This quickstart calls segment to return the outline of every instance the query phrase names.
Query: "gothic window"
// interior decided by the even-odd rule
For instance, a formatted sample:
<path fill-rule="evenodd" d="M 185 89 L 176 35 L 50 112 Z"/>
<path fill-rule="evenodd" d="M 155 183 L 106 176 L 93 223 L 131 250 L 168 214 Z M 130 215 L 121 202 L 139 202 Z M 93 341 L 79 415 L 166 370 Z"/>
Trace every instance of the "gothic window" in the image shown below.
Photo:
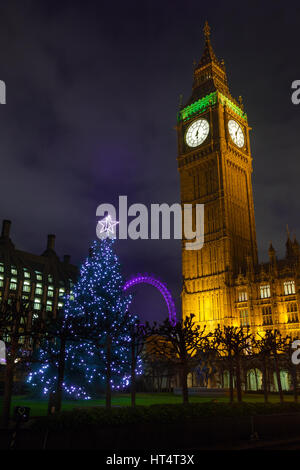
<path fill-rule="evenodd" d="M 295 294 L 295 281 L 291 280 L 293 281 L 285 281 L 284 284 L 284 294 L 287 295 Z"/>
<path fill-rule="evenodd" d="M 298 322 L 298 313 L 297 304 L 296 302 L 292 302 L 287 304 L 287 309 L 288 323 L 293 323 Z"/>
<path fill-rule="evenodd" d="M 271 306 L 266 306 L 262 307 L 262 313 L 263 321 L 263 325 L 271 325 L 273 324 L 272 317 L 272 311 Z"/>
<path fill-rule="evenodd" d="M 270 285 L 262 285 L 264 286 L 260 286 L 260 298 L 267 298 L 271 297 L 270 289 Z"/>
<path fill-rule="evenodd" d="M 248 295 L 247 291 L 239 291 L 238 294 L 238 300 L 239 302 L 243 302 L 248 300 Z"/>
<path fill-rule="evenodd" d="M 246 327 L 250 325 L 249 318 L 248 309 L 241 309 L 240 312 L 240 326 L 242 327 Z"/>

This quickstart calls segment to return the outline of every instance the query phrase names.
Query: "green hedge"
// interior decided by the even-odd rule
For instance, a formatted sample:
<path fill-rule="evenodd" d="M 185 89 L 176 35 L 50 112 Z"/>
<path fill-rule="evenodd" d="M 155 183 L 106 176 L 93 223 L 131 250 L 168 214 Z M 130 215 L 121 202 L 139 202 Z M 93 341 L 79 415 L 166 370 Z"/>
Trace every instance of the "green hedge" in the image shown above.
<path fill-rule="evenodd" d="M 145 423 L 178 423 L 186 421 L 199 421 L 205 417 L 223 417 L 255 415 L 300 412 L 300 403 L 269 404 L 259 403 L 236 403 L 232 404 L 208 402 L 210 403 L 198 403 L 183 405 L 163 405 L 141 406 L 134 408 L 127 407 L 113 408 L 109 410 L 101 407 L 81 408 L 59 413 L 49 416 L 36 419 L 31 425 L 32 429 L 42 430 L 47 428 L 51 430 L 73 430 L 94 427 L 100 428 L 124 425 L 131 425 Z"/>

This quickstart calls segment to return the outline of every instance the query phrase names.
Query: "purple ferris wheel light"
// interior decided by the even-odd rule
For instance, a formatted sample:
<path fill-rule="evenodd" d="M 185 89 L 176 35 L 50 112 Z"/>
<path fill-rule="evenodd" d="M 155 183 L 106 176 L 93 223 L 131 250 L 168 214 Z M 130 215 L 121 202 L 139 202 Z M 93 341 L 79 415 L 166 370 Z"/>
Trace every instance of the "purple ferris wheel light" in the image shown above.
<path fill-rule="evenodd" d="M 169 316 L 169 320 L 173 325 L 176 324 L 176 310 L 174 301 L 172 296 L 165 284 L 151 276 L 144 274 L 145 275 L 140 274 L 129 280 L 124 284 L 123 290 L 126 291 L 132 287 L 139 284 L 148 284 L 153 286 L 158 289 L 164 298 L 167 305 Z"/>

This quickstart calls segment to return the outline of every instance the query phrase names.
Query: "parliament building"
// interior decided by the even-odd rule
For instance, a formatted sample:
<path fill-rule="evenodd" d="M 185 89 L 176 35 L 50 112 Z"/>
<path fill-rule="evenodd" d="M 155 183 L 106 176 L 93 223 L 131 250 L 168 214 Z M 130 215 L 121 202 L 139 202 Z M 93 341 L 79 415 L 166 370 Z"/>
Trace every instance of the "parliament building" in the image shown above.
<path fill-rule="evenodd" d="M 287 234 L 285 259 L 277 259 L 275 248 L 269 244 L 269 261 L 264 263 L 258 262 L 252 183 L 252 157 L 250 143 L 248 118 L 241 100 L 234 99 L 230 92 L 224 62 L 216 57 L 210 39 L 210 28 L 206 22 L 204 29 L 205 45 L 201 59 L 194 69 L 194 78 L 191 97 L 185 105 L 179 109 L 177 121 L 178 149 L 178 167 L 180 175 L 182 204 L 204 204 L 204 244 L 201 250 L 185 250 L 183 240 L 182 253 L 182 264 L 183 280 L 182 301 L 183 317 L 194 313 L 199 324 L 211 331 L 219 325 L 249 326 L 254 333 L 276 328 L 284 335 L 299 337 L 300 247 L 296 239 Z"/>
<path fill-rule="evenodd" d="M 0 236 L 0 301 L 6 301 L 10 299 L 21 299 L 32 302 L 33 308 L 36 312 L 43 311 L 49 312 L 55 317 L 58 310 L 63 307 L 63 299 L 66 294 L 70 294 L 73 286 L 77 279 L 78 274 L 78 270 L 76 266 L 71 264 L 69 255 L 65 255 L 61 261 L 55 251 L 55 234 L 49 234 L 47 238 L 47 243 L 44 252 L 38 255 L 23 251 L 16 248 L 10 236 L 11 221 L 5 219 L 2 224 L 2 230 Z"/>

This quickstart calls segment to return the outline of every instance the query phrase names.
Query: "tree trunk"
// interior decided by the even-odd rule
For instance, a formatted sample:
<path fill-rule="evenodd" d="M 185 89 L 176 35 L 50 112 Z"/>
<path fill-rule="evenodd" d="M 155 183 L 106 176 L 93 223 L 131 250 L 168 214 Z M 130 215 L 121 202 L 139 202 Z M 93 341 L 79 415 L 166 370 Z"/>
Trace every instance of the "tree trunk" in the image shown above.
<path fill-rule="evenodd" d="M 229 380 L 230 398 L 230 403 L 233 403 L 234 399 L 234 392 L 233 375 L 233 366 L 232 359 L 233 358 L 229 357 Z"/>
<path fill-rule="evenodd" d="M 268 403 L 268 387 L 267 372 L 267 368 L 266 359 L 267 358 L 263 357 L 262 366 L 263 364 L 263 372 L 262 370 L 263 376 L 263 383 L 264 395 L 264 399 L 265 403 Z"/>
<path fill-rule="evenodd" d="M 254 370 L 255 374 L 255 379 L 256 389 L 258 392 L 259 388 L 258 379 L 256 367 Z"/>
<path fill-rule="evenodd" d="M 283 403 L 284 399 L 283 394 L 281 381 L 280 374 L 279 366 L 278 361 L 277 352 L 274 352 L 274 358 L 275 370 L 277 382 L 279 395 L 280 399 L 280 403 Z"/>
<path fill-rule="evenodd" d="M 106 408 L 111 408 L 111 337 L 107 336 L 107 344 L 106 365 Z"/>
<path fill-rule="evenodd" d="M 136 406 L 136 360 L 135 347 L 135 343 L 133 340 L 131 343 L 131 406 L 134 407 Z"/>
<path fill-rule="evenodd" d="M 56 392 L 55 411 L 60 411 L 61 409 L 62 397 L 63 385 L 65 369 L 65 359 L 66 345 L 66 341 L 65 337 L 62 337 L 61 339 L 59 356 L 58 367 L 58 378 Z"/>
<path fill-rule="evenodd" d="M 162 391 L 163 380 L 163 376 L 162 375 L 163 371 L 159 370 L 158 371 L 158 375 L 159 389 L 159 393 L 163 392 Z"/>
<path fill-rule="evenodd" d="M 183 365 L 182 368 L 182 375 L 181 379 L 182 383 L 182 391 L 183 403 L 185 404 L 189 402 L 188 387 L 187 382 L 187 378 L 188 372 L 187 374 L 187 369 L 186 365 Z"/>
<path fill-rule="evenodd" d="M 237 400 L 238 402 L 242 402 L 242 393 L 241 376 L 240 357 L 237 357 L 236 360 L 236 380 L 237 396 Z"/>
<path fill-rule="evenodd" d="M 13 388 L 13 383 L 15 367 L 15 360 L 17 356 L 18 341 L 19 340 L 13 337 L 11 345 L 10 357 L 7 357 L 7 361 L 6 366 L 4 382 L 3 408 L 2 423 L 5 428 L 9 426 L 10 413 L 11 403 Z"/>
<path fill-rule="evenodd" d="M 4 391 L 3 400 L 2 423 L 3 427 L 7 428 L 9 425 L 10 412 L 12 395 L 13 387 L 14 365 L 14 360 L 10 358 L 7 361 L 5 373 L 4 386 Z"/>
<path fill-rule="evenodd" d="M 292 369 L 291 371 L 293 387 L 294 401 L 297 402 L 298 402 L 298 398 L 297 383 L 297 371 L 296 366 L 292 365 Z"/>

